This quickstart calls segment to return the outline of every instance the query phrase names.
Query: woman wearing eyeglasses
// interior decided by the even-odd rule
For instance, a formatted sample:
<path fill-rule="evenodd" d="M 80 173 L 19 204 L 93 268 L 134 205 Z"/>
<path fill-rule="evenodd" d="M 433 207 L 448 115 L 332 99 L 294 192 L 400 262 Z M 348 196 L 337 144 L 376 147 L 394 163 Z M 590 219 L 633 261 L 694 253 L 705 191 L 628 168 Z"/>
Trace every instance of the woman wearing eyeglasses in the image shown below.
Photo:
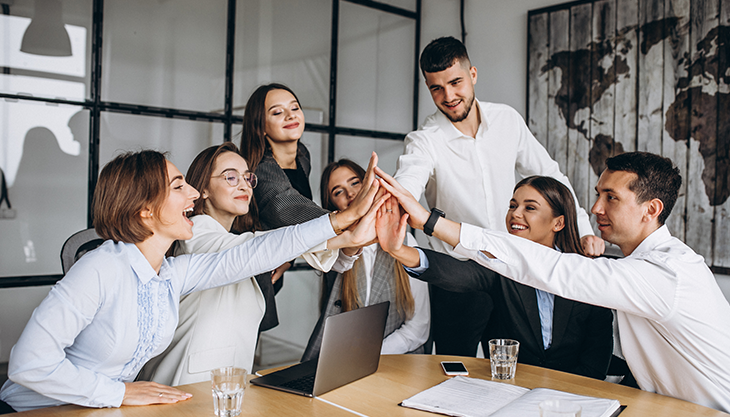
<path fill-rule="evenodd" d="M 209 371 L 214 368 L 233 365 L 251 371 L 252 367 L 259 326 L 266 309 L 265 298 L 256 279 L 247 279 L 238 283 L 190 294 L 181 299 L 179 324 L 172 343 L 164 353 L 150 361 L 142 371 L 139 378 L 169 385 L 179 385 L 204 381 L 210 378 Z M 193 223 L 193 238 L 183 241 L 178 241 L 174 247 L 175 254 L 218 252 L 240 244 L 266 232 L 257 232 L 255 227 L 249 230 L 235 230 L 234 222 L 238 219 L 249 216 L 252 208 L 253 191 L 257 185 L 257 177 L 249 169 L 247 162 L 239 155 L 237 147 L 233 143 L 227 142 L 221 145 L 209 147 L 200 153 L 190 165 L 187 175 L 188 183 L 200 191 L 200 197 L 195 203 L 191 219 Z M 337 258 L 338 250 L 328 250 L 326 241 L 302 256 L 316 269 L 328 271 Z M 263 274 L 265 280 L 271 280 L 271 273 Z M 261 254 L 268 257 L 272 254 Z"/>

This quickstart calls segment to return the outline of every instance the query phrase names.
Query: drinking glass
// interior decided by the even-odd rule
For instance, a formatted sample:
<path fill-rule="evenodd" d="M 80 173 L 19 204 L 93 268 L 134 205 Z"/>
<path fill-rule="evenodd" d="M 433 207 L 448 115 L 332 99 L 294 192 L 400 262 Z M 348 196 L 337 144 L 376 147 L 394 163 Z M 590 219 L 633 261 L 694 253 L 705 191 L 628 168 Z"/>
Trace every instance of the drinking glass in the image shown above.
<path fill-rule="evenodd" d="M 225 367 L 212 370 L 211 372 L 212 392 L 215 415 L 219 417 L 231 417 L 240 415 L 244 393 L 246 386 L 246 376 L 247 372 L 245 369 L 232 367 Z"/>
<path fill-rule="evenodd" d="M 510 339 L 493 339 L 489 341 L 489 353 L 491 368 L 492 378 L 502 380 L 513 379 L 515 376 L 516 366 L 519 349 L 519 341 Z"/>

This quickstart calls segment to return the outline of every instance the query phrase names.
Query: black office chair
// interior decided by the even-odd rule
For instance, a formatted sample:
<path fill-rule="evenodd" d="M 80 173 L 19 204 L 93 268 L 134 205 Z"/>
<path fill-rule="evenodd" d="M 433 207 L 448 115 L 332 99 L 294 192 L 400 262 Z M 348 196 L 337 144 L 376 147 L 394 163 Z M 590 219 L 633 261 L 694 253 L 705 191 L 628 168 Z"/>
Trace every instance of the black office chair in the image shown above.
<path fill-rule="evenodd" d="M 61 261 L 64 275 L 66 274 L 73 264 L 87 252 L 99 247 L 104 241 L 101 237 L 99 237 L 94 228 L 90 228 L 78 232 L 69 237 L 63 245 L 61 252 Z"/>

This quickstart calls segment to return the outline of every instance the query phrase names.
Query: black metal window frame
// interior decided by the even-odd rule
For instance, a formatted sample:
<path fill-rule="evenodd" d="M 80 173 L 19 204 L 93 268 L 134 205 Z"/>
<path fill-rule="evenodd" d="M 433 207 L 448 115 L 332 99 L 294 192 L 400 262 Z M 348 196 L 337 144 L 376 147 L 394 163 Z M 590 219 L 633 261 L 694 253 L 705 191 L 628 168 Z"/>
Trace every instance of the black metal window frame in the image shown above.
<path fill-rule="evenodd" d="M 20 94 L 0 93 L 0 98 L 10 102 L 27 101 L 76 106 L 89 110 L 89 132 L 87 226 L 92 227 L 91 205 L 100 167 L 99 157 L 101 112 L 113 112 L 126 114 L 220 123 L 224 124 L 224 141 L 232 141 L 233 124 L 242 124 L 243 116 L 233 115 L 234 62 L 236 18 L 236 0 L 227 0 L 227 20 L 224 113 L 203 112 L 165 107 L 159 107 L 101 100 L 101 91 L 104 0 L 93 0 L 91 42 L 90 96 L 84 101 L 37 97 Z M 336 134 L 375 139 L 403 140 L 407 132 L 392 132 L 344 127 L 336 125 L 336 111 L 339 34 L 339 5 L 343 1 L 415 20 L 415 34 L 413 90 L 412 129 L 416 130 L 418 123 L 418 93 L 419 79 L 418 60 L 420 49 L 421 0 L 415 0 L 416 11 L 412 11 L 373 0 L 332 0 L 329 109 L 328 124 L 305 124 L 305 131 L 328 134 L 328 163 L 334 161 Z M 52 285 L 62 278 L 62 274 L 0 277 L 0 288 Z M 2 14 L 9 15 L 9 6 L 2 4 Z M 12 68 L 2 67 L 3 74 L 11 74 Z M 295 269 L 309 269 L 306 265 Z"/>

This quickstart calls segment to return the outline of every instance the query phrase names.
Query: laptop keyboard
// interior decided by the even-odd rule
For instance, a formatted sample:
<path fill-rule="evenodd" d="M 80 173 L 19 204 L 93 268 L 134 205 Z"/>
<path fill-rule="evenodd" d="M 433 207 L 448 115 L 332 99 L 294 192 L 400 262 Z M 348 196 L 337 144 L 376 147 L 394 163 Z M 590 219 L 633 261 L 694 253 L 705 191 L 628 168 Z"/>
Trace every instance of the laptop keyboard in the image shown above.
<path fill-rule="evenodd" d="M 288 382 L 281 384 L 281 387 L 297 390 L 304 392 L 311 393 L 313 389 L 315 374 L 312 374 L 298 378 Z"/>

